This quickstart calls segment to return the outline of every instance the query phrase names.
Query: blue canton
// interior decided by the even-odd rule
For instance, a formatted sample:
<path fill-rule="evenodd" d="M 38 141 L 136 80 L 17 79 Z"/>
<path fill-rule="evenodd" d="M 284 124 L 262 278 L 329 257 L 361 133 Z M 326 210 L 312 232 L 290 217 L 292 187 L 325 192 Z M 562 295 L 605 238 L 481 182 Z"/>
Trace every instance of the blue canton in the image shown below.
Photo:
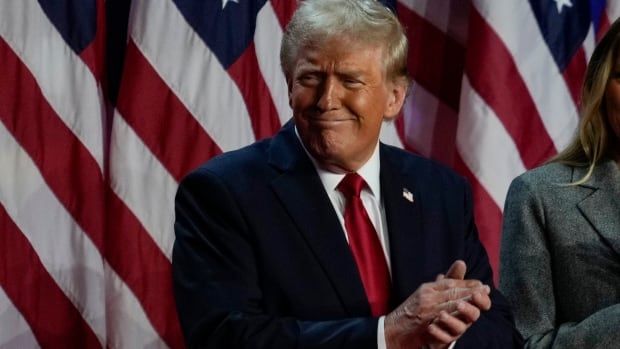
<path fill-rule="evenodd" d="M 231 66 L 243 53 L 249 45 L 253 42 L 257 15 L 260 10 L 265 4 L 267 0 L 239 0 L 239 2 L 228 1 L 226 5 L 222 10 L 222 0 L 173 0 L 179 10 L 190 25 L 215 55 L 226 70 Z"/>
<path fill-rule="evenodd" d="M 38 0 L 42 9 L 63 38 L 76 54 L 80 54 L 94 39 L 96 34 L 97 25 L 96 16 L 97 18 L 96 0 L 67 0 L 63 1 L 53 0 Z"/>

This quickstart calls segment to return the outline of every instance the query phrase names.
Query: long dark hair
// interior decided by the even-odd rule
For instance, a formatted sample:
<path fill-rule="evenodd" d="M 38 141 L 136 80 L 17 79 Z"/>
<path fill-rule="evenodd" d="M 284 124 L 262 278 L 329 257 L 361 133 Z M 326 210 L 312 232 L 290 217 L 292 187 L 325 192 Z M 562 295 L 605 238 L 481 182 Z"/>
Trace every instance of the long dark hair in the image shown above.
<path fill-rule="evenodd" d="M 596 47 L 588 65 L 582 90 L 580 111 L 581 119 L 577 134 L 568 147 L 549 161 L 562 163 L 573 166 L 587 166 L 588 170 L 585 176 L 572 184 L 581 184 L 589 180 L 596 165 L 606 156 L 610 155 L 610 140 L 611 132 L 607 117 L 605 101 L 605 93 L 607 85 L 617 60 L 620 43 L 620 18 L 613 23 Z"/>

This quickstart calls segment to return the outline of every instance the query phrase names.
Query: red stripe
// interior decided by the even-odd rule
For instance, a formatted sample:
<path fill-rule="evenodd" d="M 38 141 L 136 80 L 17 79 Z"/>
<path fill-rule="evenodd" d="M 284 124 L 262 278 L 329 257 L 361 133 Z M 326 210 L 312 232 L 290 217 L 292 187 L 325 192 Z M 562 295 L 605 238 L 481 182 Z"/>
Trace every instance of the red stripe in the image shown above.
<path fill-rule="evenodd" d="M 501 40 L 477 10 L 472 8 L 470 15 L 470 27 L 466 66 L 466 72 L 472 86 L 475 90 L 495 113 L 516 144 L 526 168 L 535 167 L 556 153 L 555 147 L 543 123 L 530 93 L 519 73 L 512 56 Z"/>
<path fill-rule="evenodd" d="M 452 166 L 469 180 L 472 187 L 473 199 L 475 203 L 474 213 L 481 240 L 487 251 L 490 263 L 494 271 L 494 279 L 498 281 L 499 245 L 502 213 L 490 196 L 462 160 L 456 149 L 456 133 L 458 122 L 458 113 L 460 101 L 460 92 L 465 60 L 472 57 L 465 57 L 465 48 L 455 40 L 438 29 L 425 19 L 398 2 L 397 11 L 402 22 L 406 27 L 410 45 L 409 66 L 410 71 L 415 80 L 428 91 L 436 96 L 440 101 L 436 116 L 431 148 L 431 158 Z M 404 134 L 399 134 L 407 150 L 413 151 L 411 145 L 407 143 Z M 475 48 L 468 47 L 468 52 L 475 51 Z M 484 63 L 484 67 L 491 66 Z M 478 40 L 473 36 L 473 41 Z"/>
<path fill-rule="evenodd" d="M 496 285 L 499 279 L 499 258 L 501 235 L 501 230 L 502 212 L 494 201 L 475 176 L 465 164 L 458 152 L 455 157 L 454 169 L 468 179 L 472 188 L 472 192 L 474 204 L 474 217 L 479 233 L 479 237 L 487 252 L 492 270 Z"/>
<path fill-rule="evenodd" d="M 599 42 L 607 31 L 608 31 L 611 25 L 610 19 L 606 13 L 603 13 L 600 20 L 599 27 L 597 30 L 596 35 L 596 41 Z"/>
<path fill-rule="evenodd" d="M 458 114 L 449 107 L 440 102 L 435 113 L 435 121 L 432 132 L 433 134 L 431 144 L 431 157 L 436 160 L 446 164 L 453 164 L 457 154 L 456 141 L 458 122 Z"/>
<path fill-rule="evenodd" d="M 127 122 L 141 138 L 144 143 L 178 182 L 190 171 L 214 156 L 221 153 L 221 149 L 216 144 L 144 57 L 131 39 L 127 46 L 125 58 L 125 68 L 120 88 L 117 108 Z"/>
<path fill-rule="evenodd" d="M 96 161 L 75 135 L 64 124 L 43 96 L 34 78 L 3 39 L 0 39 L 0 109 L 0 119 L 30 156 L 38 167 L 48 185 L 68 211 L 72 213 L 81 227 L 89 236 L 99 250 L 103 251 L 103 232 L 104 228 L 103 213 L 104 203 L 102 174 Z"/>
<path fill-rule="evenodd" d="M 493 277 L 496 284 L 499 279 L 499 251 L 501 236 L 501 230 L 502 212 L 474 175 L 465 164 L 458 152 L 454 152 L 452 157 L 454 162 L 444 163 L 452 167 L 456 171 L 467 178 L 472 188 L 472 192 L 474 205 L 474 216 L 480 239 L 488 254 L 490 264 L 493 270 Z M 401 136 L 405 149 L 413 153 L 420 154 L 412 145 L 406 142 L 405 138 Z"/>
<path fill-rule="evenodd" d="M 134 293 L 145 310 L 147 316 L 164 341 L 171 347 L 183 347 L 183 341 L 174 306 L 171 282 L 171 267 L 169 262 L 137 220 L 105 183 L 96 161 L 75 136 L 56 115 L 42 95 L 29 71 L 21 63 L 4 41 L 0 40 L 0 92 L 0 118 L 36 164 L 50 188 L 90 238 L 111 266 Z M 108 228 L 104 247 L 103 235 L 104 229 L 104 198 L 109 202 Z"/>
<path fill-rule="evenodd" d="M 110 189 L 107 193 L 108 197 L 108 228 L 106 238 L 106 253 L 105 257 L 118 274 L 131 289 L 144 309 L 147 316 L 158 333 L 170 348 L 184 348 L 184 343 L 177 315 L 173 296 L 171 264 L 158 248 L 150 235 L 126 206 Z"/>
<path fill-rule="evenodd" d="M 251 43 L 244 52 L 228 69 L 229 74 L 240 90 L 250 115 L 252 127 L 257 140 L 271 136 L 277 132 L 281 127 L 277 110 L 274 104 L 269 90 L 260 71 L 256 54 L 254 43 Z"/>
<path fill-rule="evenodd" d="M 178 182 L 186 173 L 221 151 L 205 132 L 196 120 L 154 70 L 130 39 L 127 47 L 125 59 L 125 68 L 120 88 L 117 108 L 125 120 L 134 130 L 145 144 Z M 173 297 L 170 262 L 156 244 L 150 235 L 131 211 L 110 189 L 107 193 L 108 225 L 106 240 L 107 246 L 106 257 L 122 279 L 129 285 L 141 304 L 154 327 L 165 342 L 173 348 L 179 348 L 184 346 Z"/>
<path fill-rule="evenodd" d="M 569 89 L 570 93 L 575 105 L 580 105 L 580 100 L 581 87 L 585 76 L 587 62 L 586 57 L 585 51 L 582 46 L 574 55 L 565 69 L 563 75 L 565 81 Z"/>
<path fill-rule="evenodd" d="M 455 40 L 444 33 L 418 14 L 398 2 L 397 7 L 398 16 L 406 29 L 409 45 L 408 68 L 413 79 L 428 91 L 436 96 L 447 105 L 457 111 L 459 110 L 459 105 L 461 82 L 463 74 L 465 57 L 465 48 Z"/>
<path fill-rule="evenodd" d="M 285 28 L 290 21 L 297 7 L 297 3 L 295 1 L 287 0 L 270 0 L 272 5 L 274 9 L 279 22 L 282 28 Z"/>
<path fill-rule="evenodd" d="M 453 38 L 440 30 L 423 17 L 397 1 L 397 12 L 401 21 L 406 28 L 409 42 L 409 57 L 408 68 L 416 83 L 420 85 L 439 100 L 439 108 L 436 112 L 435 126 L 433 130 L 432 144 L 430 144 L 430 157 L 446 164 L 452 164 L 457 149 L 455 145 L 460 97 L 461 83 L 463 75 L 465 58 L 465 48 Z"/>
<path fill-rule="evenodd" d="M 44 348 L 102 348 L 101 344 L 93 331 L 83 318 L 79 312 L 48 273 L 34 250 L 27 239 L 11 219 L 2 204 L 0 204 L 0 252 L 2 263 L 0 270 L 0 285 L 27 322 L 40 346 Z"/>
<path fill-rule="evenodd" d="M 97 81 L 101 82 L 104 77 L 105 65 L 105 42 L 106 38 L 105 31 L 105 5 L 104 0 L 97 0 L 96 7 L 97 14 L 96 19 L 97 23 L 96 28 L 96 34 L 94 38 L 84 50 L 80 53 L 80 57 L 89 68 Z"/>

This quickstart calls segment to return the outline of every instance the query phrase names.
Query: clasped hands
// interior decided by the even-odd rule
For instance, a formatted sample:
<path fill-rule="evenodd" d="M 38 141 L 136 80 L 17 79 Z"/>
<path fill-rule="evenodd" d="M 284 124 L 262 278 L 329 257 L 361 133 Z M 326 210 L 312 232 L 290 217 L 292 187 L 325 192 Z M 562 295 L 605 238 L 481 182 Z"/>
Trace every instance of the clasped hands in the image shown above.
<path fill-rule="evenodd" d="M 479 317 L 481 312 L 491 308 L 490 287 L 477 280 L 465 280 L 466 264 L 462 261 L 456 260 L 445 275 L 439 274 L 435 281 L 423 284 L 397 308 L 386 316 L 384 324 L 387 348 L 392 349 L 446 348 L 463 334 Z"/>

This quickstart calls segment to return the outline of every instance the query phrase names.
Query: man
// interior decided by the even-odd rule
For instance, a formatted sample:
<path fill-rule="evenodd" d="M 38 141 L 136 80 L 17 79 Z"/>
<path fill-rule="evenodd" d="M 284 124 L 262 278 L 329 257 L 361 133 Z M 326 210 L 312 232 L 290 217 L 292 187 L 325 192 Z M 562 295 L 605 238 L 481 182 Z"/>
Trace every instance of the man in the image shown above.
<path fill-rule="evenodd" d="M 283 71 L 287 79 L 294 123 L 289 123 L 273 138 L 215 158 L 182 180 L 177 196 L 173 266 L 176 300 L 183 329 L 190 347 L 229 348 L 447 348 L 451 346 L 473 348 L 510 348 L 520 341 L 505 300 L 490 285 L 492 273 L 473 221 L 470 190 L 463 179 L 439 165 L 378 142 L 381 124 L 399 113 L 407 91 L 407 42 L 399 22 L 391 12 L 374 0 L 307 0 L 301 3 L 284 35 L 281 53 Z"/>

